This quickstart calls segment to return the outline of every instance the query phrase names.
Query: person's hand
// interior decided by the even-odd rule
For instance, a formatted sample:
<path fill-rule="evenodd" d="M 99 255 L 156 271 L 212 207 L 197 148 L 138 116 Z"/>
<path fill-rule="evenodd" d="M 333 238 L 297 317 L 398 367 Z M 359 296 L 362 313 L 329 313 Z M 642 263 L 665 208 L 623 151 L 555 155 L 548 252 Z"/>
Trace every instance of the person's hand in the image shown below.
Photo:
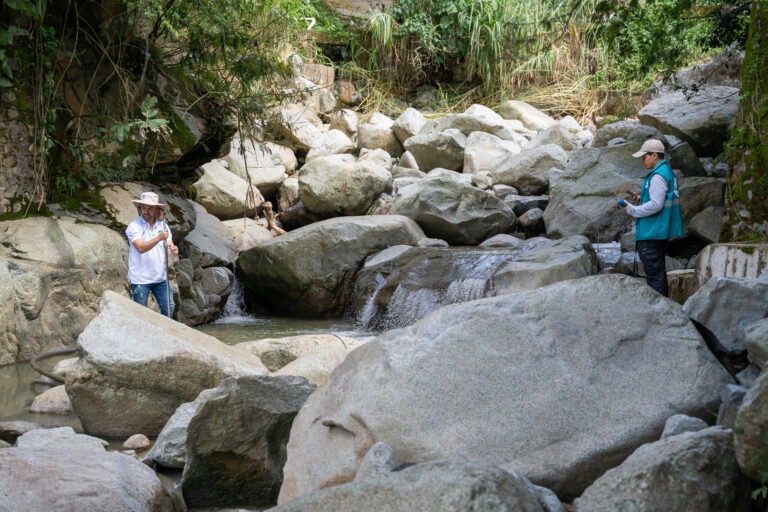
<path fill-rule="evenodd" d="M 175 255 L 178 255 L 178 248 L 173 242 L 169 240 L 168 243 L 168 248 L 171 253 Z"/>
<path fill-rule="evenodd" d="M 637 204 L 638 204 L 640 196 L 638 195 L 640 194 L 632 194 L 631 201 L 632 203 Z"/>
<path fill-rule="evenodd" d="M 161 240 L 165 240 L 169 238 L 169 232 L 168 228 L 166 228 L 158 234 L 158 236 L 160 239 Z"/>
<path fill-rule="evenodd" d="M 623 199 L 619 199 L 618 202 L 619 206 L 623 209 L 626 210 L 628 203 Z"/>

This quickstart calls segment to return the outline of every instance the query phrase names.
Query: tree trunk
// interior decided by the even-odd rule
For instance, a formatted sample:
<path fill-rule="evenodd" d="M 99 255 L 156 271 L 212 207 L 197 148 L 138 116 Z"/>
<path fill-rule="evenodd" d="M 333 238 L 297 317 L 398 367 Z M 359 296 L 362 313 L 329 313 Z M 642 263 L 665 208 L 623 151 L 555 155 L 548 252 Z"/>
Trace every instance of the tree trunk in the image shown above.
<path fill-rule="evenodd" d="M 751 20 L 742 73 L 742 87 L 739 112 L 732 134 L 725 213 L 726 218 L 721 235 L 721 241 L 762 241 L 768 239 L 768 0 L 753 0 L 751 8 Z"/>

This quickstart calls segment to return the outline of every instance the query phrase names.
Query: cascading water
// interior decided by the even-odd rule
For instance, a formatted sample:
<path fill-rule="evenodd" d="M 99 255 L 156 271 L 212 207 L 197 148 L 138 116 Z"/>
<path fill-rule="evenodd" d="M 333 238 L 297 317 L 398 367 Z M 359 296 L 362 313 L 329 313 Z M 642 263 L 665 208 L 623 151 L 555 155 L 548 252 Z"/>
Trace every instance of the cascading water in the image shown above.
<path fill-rule="evenodd" d="M 252 318 L 246 311 L 245 296 L 242 283 L 238 280 L 236 271 L 234 273 L 232 290 L 226 302 L 218 319 L 214 323 L 241 323 Z"/>

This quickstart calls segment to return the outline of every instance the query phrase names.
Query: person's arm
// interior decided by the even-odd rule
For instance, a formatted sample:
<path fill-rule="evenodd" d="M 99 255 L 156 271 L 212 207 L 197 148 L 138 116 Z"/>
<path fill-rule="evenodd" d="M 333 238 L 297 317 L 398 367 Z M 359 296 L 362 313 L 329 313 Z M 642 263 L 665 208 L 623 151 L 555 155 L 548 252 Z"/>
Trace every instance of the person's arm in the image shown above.
<path fill-rule="evenodd" d="M 628 204 L 626 208 L 627 213 L 632 216 L 638 218 L 647 217 L 655 214 L 663 208 L 668 187 L 665 180 L 659 175 L 655 174 L 651 179 L 649 190 L 649 201 L 638 206 Z"/>
<path fill-rule="evenodd" d="M 167 242 L 168 246 L 168 250 L 173 254 L 176 255 L 178 254 L 178 246 L 176 246 L 173 242 L 172 238 L 172 234 L 170 230 L 170 228 L 167 223 L 165 225 L 168 232 Z"/>
<path fill-rule="evenodd" d="M 141 236 L 138 236 L 131 242 L 138 251 L 138 252 L 142 254 L 150 250 L 162 241 L 169 238 L 170 234 L 168 228 L 166 228 L 153 238 L 147 241 L 143 240 Z"/>

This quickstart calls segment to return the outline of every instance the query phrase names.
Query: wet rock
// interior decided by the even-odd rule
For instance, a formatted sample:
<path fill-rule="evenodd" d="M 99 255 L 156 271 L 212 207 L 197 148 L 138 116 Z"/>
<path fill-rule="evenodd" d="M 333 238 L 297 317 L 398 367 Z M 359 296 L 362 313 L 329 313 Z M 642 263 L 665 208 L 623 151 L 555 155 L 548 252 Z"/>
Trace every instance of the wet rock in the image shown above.
<path fill-rule="evenodd" d="M 602 275 L 558 283 L 540 289 L 443 307 L 411 327 L 389 331 L 352 352 L 303 406 L 292 427 L 280 503 L 338 483 L 352 480 L 367 448 L 379 441 L 388 442 L 403 461 L 417 462 L 441 459 L 479 460 L 515 470 L 567 500 L 579 495 L 596 477 L 617 464 L 641 444 L 659 437 L 667 418 L 673 414 L 703 415 L 719 403 L 718 390 L 732 379 L 707 348 L 678 305 L 662 297 L 638 280 L 618 275 Z"/>
<path fill-rule="evenodd" d="M 523 196 L 515 194 L 511 194 L 503 198 L 504 202 L 512 208 L 514 213 L 519 217 L 529 210 L 535 208 L 545 211 L 549 202 L 549 197 L 545 195 L 541 196 Z"/>
<path fill-rule="evenodd" d="M 537 236 L 545 232 L 545 226 L 543 218 L 544 212 L 538 208 L 532 208 L 519 217 L 518 222 L 519 226 L 525 234 L 527 238 Z"/>
<path fill-rule="evenodd" d="M 24 421 L 20 421 L 10 421 L 0 422 L 0 439 L 10 443 L 14 443 L 18 437 L 29 431 L 36 429 L 49 428 L 36 423 Z"/>
<path fill-rule="evenodd" d="M 72 406 L 66 393 L 64 385 L 59 385 L 51 388 L 39 395 L 35 397 L 30 407 L 30 412 L 36 413 L 59 414 L 73 414 Z"/>
<path fill-rule="evenodd" d="M 418 510 L 426 512 L 435 512 L 451 510 L 484 510 L 488 507 L 505 512 L 543 512 L 537 498 L 518 477 L 499 468 L 486 465 L 441 461 L 413 465 L 402 470 L 349 483 L 345 483 L 298 498 L 274 508 L 274 512 L 296 512 L 308 510 L 319 512 L 350 512 L 362 510 L 375 510 L 379 512 L 400 512 L 408 510 Z"/>
<path fill-rule="evenodd" d="M 746 350 L 744 343 L 744 329 L 753 322 L 768 317 L 768 275 L 761 278 L 730 278 L 714 277 L 701 286 L 696 293 L 687 300 L 683 307 L 684 312 L 695 322 L 709 342 L 713 344 L 717 350 L 730 354 L 737 354 Z"/>
<path fill-rule="evenodd" d="M 583 277 L 595 271 L 594 253 L 584 236 L 554 241 L 543 239 L 523 241 L 513 237 L 512 247 L 489 249 L 455 248 L 411 248 L 386 258 L 369 258 L 356 277 L 353 305 L 358 324 L 369 328 L 386 329 L 410 325 L 441 306 L 537 288 L 562 280 Z"/>
<path fill-rule="evenodd" d="M 722 512 L 745 512 L 751 509 L 748 496 L 748 485 L 739 472 L 732 446 L 733 433 L 729 430 L 717 427 L 713 427 L 696 432 L 688 432 L 652 443 L 641 446 L 619 466 L 608 471 L 590 486 L 574 503 L 574 512 L 592 511 L 604 512 L 630 509 L 648 511 L 675 510 L 688 510 Z"/>
<path fill-rule="evenodd" d="M 252 293 L 255 300 L 261 298 L 263 306 L 286 315 L 317 317 L 340 315 L 348 299 L 354 274 L 367 256 L 392 245 L 405 244 L 412 245 L 425 236 L 417 224 L 408 218 L 398 215 L 368 215 L 360 217 L 346 217 L 330 219 L 300 228 L 261 244 L 241 254 L 237 261 L 237 267 L 241 274 L 244 287 Z"/>
<path fill-rule="evenodd" d="M 75 372 L 67 378 L 66 388 L 76 414 L 80 419 L 86 432 L 113 438 L 124 438 L 137 432 L 155 436 L 180 404 L 193 400 L 201 390 L 213 387 L 226 377 L 244 375 L 262 375 L 268 372 L 259 359 L 152 311 L 112 292 L 106 292 L 102 300 L 100 313 L 86 328 L 78 339 L 78 347 L 82 355 Z"/>
<path fill-rule="evenodd" d="M 446 240 L 449 244 L 464 245 L 475 245 L 489 237 L 506 231 L 514 225 L 516 219 L 511 209 L 497 198 L 463 182 L 460 175 L 446 170 L 438 172 L 434 171 L 425 178 L 414 184 L 399 190 L 392 203 L 390 213 L 403 215 L 416 221 L 427 236 Z"/>
<path fill-rule="evenodd" d="M 285 462 L 285 447 L 293 418 L 316 386 L 301 377 L 282 377 L 252 376 L 227 379 L 216 388 L 208 391 L 197 403 L 197 409 L 188 426 L 187 445 L 187 459 L 182 478 L 182 486 L 185 502 L 190 506 L 245 506 L 270 503 L 276 499 L 282 479 L 282 469 Z"/>
<path fill-rule="evenodd" d="M 526 243 L 523 239 L 507 234 L 500 234 L 489 238 L 478 245 L 483 248 L 518 248 Z"/>

